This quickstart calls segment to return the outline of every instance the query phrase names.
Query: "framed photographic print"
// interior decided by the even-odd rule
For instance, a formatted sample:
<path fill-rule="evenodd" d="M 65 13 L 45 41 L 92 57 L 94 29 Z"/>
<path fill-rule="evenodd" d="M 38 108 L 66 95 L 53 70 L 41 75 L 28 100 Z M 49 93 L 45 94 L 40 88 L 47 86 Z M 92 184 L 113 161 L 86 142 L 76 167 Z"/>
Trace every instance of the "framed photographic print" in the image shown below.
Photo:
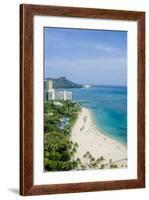
<path fill-rule="evenodd" d="M 145 187 L 145 12 L 112 10 L 85 8 L 65 7 L 24 4 L 20 6 L 20 195 L 36 195 L 61 193 L 99 191 L 104 190 L 124 189 Z"/>

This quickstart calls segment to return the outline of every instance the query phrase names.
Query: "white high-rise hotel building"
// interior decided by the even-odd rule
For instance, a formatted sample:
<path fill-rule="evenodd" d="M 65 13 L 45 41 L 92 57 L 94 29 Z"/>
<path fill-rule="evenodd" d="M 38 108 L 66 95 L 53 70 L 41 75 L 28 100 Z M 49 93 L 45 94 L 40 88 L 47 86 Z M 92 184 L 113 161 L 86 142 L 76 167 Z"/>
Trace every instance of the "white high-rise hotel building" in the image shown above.
<path fill-rule="evenodd" d="M 44 83 L 44 101 L 53 100 L 72 100 L 72 92 L 63 90 L 59 90 L 53 89 L 53 81 L 51 80 L 45 80 Z"/>

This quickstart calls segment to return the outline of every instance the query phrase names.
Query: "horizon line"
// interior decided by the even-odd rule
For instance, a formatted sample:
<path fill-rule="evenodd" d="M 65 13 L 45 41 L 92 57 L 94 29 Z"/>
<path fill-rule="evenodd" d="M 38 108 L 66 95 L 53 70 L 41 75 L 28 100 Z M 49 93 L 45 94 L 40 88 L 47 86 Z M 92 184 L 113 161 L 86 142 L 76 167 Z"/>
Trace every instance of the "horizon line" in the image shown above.
<path fill-rule="evenodd" d="M 77 84 L 82 85 L 86 85 L 99 86 L 105 86 L 118 87 L 127 87 L 127 85 L 117 85 L 113 84 L 109 85 L 111 84 L 99 83 L 88 83 L 90 82 L 82 83 L 78 83 L 78 82 L 74 80 L 70 80 L 69 78 L 67 79 L 67 77 L 65 76 L 61 76 L 57 77 L 44 77 L 44 80 L 49 79 L 58 79 L 63 77 L 70 81 L 71 81 Z"/>

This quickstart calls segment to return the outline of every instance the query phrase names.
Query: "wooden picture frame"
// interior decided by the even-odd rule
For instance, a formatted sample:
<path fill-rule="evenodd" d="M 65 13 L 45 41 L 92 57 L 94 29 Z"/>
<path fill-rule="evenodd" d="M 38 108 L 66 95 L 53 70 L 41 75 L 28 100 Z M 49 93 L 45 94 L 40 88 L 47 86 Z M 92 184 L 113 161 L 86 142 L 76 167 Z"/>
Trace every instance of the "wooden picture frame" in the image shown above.
<path fill-rule="evenodd" d="M 34 195 L 55 194 L 62 193 L 85 192 L 107 190 L 123 189 L 136 188 L 141 188 L 145 187 L 145 12 L 113 10 L 86 8 L 64 7 L 55 6 L 37 5 L 30 5 L 24 4 L 20 6 L 20 194 L 24 196 L 29 195 Z M 103 19 L 120 20 L 137 21 L 137 52 L 138 57 L 137 64 L 137 96 L 138 94 L 137 105 L 138 110 L 137 113 L 137 174 L 137 179 L 124 180 L 104 181 L 93 182 L 73 183 L 56 184 L 34 185 L 33 180 L 33 143 L 37 141 L 33 141 L 33 98 L 37 98 L 33 96 L 33 74 L 34 70 L 33 65 L 33 18 L 35 15 L 44 16 L 48 16 L 71 17 L 80 18 Z"/>

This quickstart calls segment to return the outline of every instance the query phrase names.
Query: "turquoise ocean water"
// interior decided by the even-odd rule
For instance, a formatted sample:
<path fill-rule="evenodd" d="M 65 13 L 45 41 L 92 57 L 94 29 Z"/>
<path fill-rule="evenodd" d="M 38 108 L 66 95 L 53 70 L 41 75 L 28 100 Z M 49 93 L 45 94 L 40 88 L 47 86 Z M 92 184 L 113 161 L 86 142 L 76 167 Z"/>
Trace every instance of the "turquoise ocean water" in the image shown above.
<path fill-rule="evenodd" d="M 83 88 L 75 89 L 71 89 L 71 90 L 73 94 L 73 100 L 79 103 L 90 110 L 93 116 L 94 121 L 98 129 L 102 131 L 105 134 L 115 139 L 119 140 L 122 144 L 127 144 L 127 88 L 125 87 L 101 86 L 95 86 L 87 89 Z"/>

